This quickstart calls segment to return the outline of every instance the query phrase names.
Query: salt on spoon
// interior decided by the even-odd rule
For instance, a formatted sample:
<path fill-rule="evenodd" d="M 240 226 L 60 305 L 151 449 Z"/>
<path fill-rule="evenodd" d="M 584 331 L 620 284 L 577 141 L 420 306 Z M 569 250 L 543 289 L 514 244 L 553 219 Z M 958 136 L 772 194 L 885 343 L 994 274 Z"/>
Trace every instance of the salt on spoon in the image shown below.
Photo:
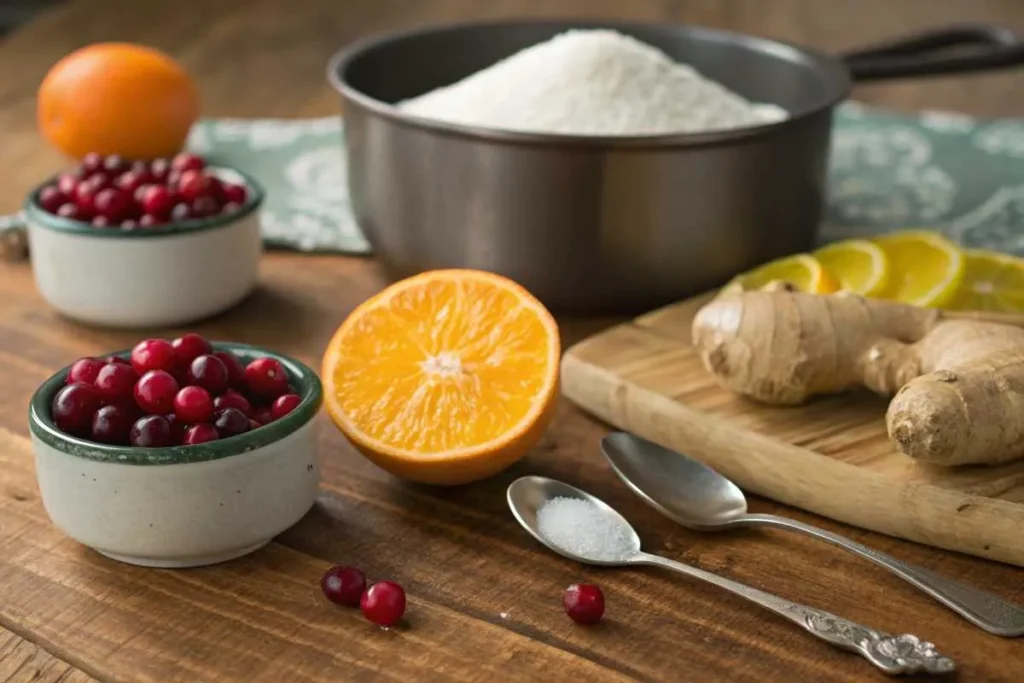
<path fill-rule="evenodd" d="M 622 561 L 636 554 L 634 541 L 618 521 L 590 501 L 571 497 L 556 497 L 546 501 L 537 511 L 537 521 L 540 532 L 554 544 L 573 555 L 607 561 Z"/>

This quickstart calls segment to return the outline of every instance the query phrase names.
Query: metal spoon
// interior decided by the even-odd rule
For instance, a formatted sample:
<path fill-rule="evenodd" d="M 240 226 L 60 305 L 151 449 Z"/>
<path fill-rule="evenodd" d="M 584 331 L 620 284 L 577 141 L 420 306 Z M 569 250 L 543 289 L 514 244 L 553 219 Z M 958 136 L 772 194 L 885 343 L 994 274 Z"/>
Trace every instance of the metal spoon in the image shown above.
<path fill-rule="evenodd" d="M 581 563 L 605 566 L 628 566 L 647 565 L 665 568 L 708 582 L 755 603 L 792 621 L 817 637 L 838 647 L 860 654 L 888 675 L 919 672 L 944 673 L 953 671 L 955 666 L 952 660 L 936 652 L 934 645 L 909 634 L 895 636 L 869 628 L 817 609 L 802 605 L 682 563 L 641 551 L 640 539 L 630 524 L 612 508 L 596 497 L 562 482 L 538 476 L 527 476 L 514 481 L 508 488 L 507 499 L 515 518 L 535 539 L 558 554 Z M 559 497 L 583 499 L 598 507 L 615 523 L 621 525 L 622 533 L 633 542 L 628 557 L 615 560 L 580 556 L 558 545 L 543 534 L 538 525 L 537 512 L 546 502 Z"/>
<path fill-rule="evenodd" d="M 641 499 L 670 518 L 689 528 L 704 531 L 714 531 L 746 526 L 765 525 L 800 531 L 848 550 L 885 568 L 926 593 L 986 631 L 999 636 L 1019 636 L 1024 634 L 1024 609 L 993 594 L 949 579 L 927 570 L 901 561 L 841 536 L 788 518 L 767 514 L 749 514 L 744 494 L 732 481 L 698 461 L 631 434 L 617 431 L 602 439 L 602 451 L 615 472 Z"/>

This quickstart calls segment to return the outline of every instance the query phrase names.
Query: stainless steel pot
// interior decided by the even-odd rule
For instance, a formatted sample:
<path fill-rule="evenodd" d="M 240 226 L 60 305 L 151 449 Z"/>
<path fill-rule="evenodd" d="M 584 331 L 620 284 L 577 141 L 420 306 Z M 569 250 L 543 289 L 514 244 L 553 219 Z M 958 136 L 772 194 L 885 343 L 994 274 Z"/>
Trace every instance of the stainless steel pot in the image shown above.
<path fill-rule="evenodd" d="M 990 27 L 962 27 L 924 34 L 839 57 L 747 35 L 690 26 L 605 22 L 516 21 L 427 28 L 363 41 L 339 52 L 329 63 L 328 77 L 343 99 L 351 200 L 357 219 L 389 274 L 397 278 L 433 268 L 468 267 L 494 271 L 516 279 L 556 311 L 621 312 L 643 310 L 705 290 L 760 262 L 813 247 L 822 215 L 833 108 L 847 96 L 852 81 L 960 72 L 1011 66 L 1024 61 L 1024 46 L 1012 32 Z M 789 120 L 769 125 L 702 134 L 634 137 L 589 137 L 518 133 L 442 123 L 405 114 L 391 104 L 453 82 L 570 28 L 610 28 L 636 37 L 756 102 L 774 102 L 791 112 Z"/>

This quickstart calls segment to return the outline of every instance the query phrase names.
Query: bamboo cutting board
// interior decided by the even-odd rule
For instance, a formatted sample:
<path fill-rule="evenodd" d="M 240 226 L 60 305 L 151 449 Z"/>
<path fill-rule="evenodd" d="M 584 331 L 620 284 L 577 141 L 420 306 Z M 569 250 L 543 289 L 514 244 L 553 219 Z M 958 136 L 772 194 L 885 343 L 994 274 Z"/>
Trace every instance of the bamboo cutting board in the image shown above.
<path fill-rule="evenodd" d="M 896 451 L 887 437 L 884 421 L 887 400 L 863 392 L 820 399 L 801 407 L 769 407 L 744 399 L 718 386 L 690 345 L 690 325 L 695 312 L 711 297 L 705 296 L 669 306 L 586 339 L 565 352 L 562 368 L 563 393 L 578 405 L 611 424 L 697 458 L 731 478 L 745 490 L 849 524 L 943 548 L 1024 566 L 1024 460 L 996 467 L 941 468 L 921 465 Z"/>

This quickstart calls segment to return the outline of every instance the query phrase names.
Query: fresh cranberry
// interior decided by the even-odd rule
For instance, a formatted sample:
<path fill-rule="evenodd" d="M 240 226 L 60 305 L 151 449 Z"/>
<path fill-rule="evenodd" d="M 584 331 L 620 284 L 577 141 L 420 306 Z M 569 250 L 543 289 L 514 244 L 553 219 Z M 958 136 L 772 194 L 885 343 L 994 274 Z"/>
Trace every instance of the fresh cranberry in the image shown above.
<path fill-rule="evenodd" d="M 209 342 L 202 336 L 196 333 L 187 333 L 174 339 L 171 343 L 177 357 L 178 364 L 183 367 L 186 367 L 198 356 L 212 353 L 212 348 Z"/>
<path fill-rule="evenodd" d="M 170 216 L 170 220 L 175 222 L 187 220 L 192 217 L 190 206 L 185 203 L 178 203 L 171 209 Z"/>
<path fill-rule="evenodd" d="M 66 172 L 59 175 L 57 181 L 57 189 L 68 198 L 74 197 L 75 191 L 81 179 L 77 172 Z"/>
<path fill-rule="evenodd" d="M 177 191 L 185 201 L 192 203 L 201 197 L 216 198 L 219 193 L 220 184 L 218 179 L 197 170 L 187 170 L 182 172 L 177 185 Z"/>
<path fill-rule="evenodd" d="M 173 192 L 177 192 L 180 184 L 181 176 L 181 172 L 171 169 L 163 183 Z"/>
<path fill-rule="evenodd" d="M 214 396 L 218 396 L 226 391 L 229 381 L 227 368 L 217 357 L 211 354 L 203 354 L 195 358 L 188 367 L 188 379 L 189 383 L 205 388 Z"/>
<path fill-rule="evenodd" d="M 87 179 L 77 185 L 74 196 L 74 200 L 78 207 L 82 216 L 92 217 L 95 212 L 95 196 L 100 189 L 93 180 Z"/>
<path fill-rule="evenodd" d="M 582 624 L 594 624 L 600 621 L 604 613 L 605 603 L 603 593 L 599 587 L 592 584 L 573 584 L 568 587 L 563 595 L 563 607 L 567 615 L 576 622 Z"/>
<path fill-rule="evenodd" d="M 228 183 L 222 183 L 221 194 L 224 202 L 229 203 L 234 203 L 240 205 L 245 204 L 248 194 L 245 186 Z"/>
<path fill-rule="evenodd" d="M 39 205 L 46 211 L 50 213 L 55 213 L 61 206 L 69 201 L 69 198 L 59 189 L 55 186 L 46 186 L 39 192 L 38 199 Z"/>
<path fill-rule="evenodd" d="M 218 440 L 220 436 L 217 430 L 212 424 L 206 423 L 200 423 L 191 426 L 185 432 L 181 443 L 187 445 L 191 445 Z"/>
<path fill-rule="evenodd" d="M 219 412 L 228 408 L 233 408 L 238 410 L 248 417 L 252 417 L 252 407 L 249 401 L 241 394 L 233 390 L 229 390 L 213 400 L 213 408 L 215 412 Z"/>
<path fill-rule="evenodd" d="M 135 419 L 128 409 L 122 405 L 107 405 L 100 408 L 93 417 L 91 425 L 91 438 L 98 442 L 113 445 L 128 445 L 131 428 Z"/>
<path fill-rule="evenodd" d="M 280 419 L 295 409 L 300 404 L 302 399 L 298 394 L 292 393 L 280 395 L 274 402 L 271 407 L 271 414 L 274 421 Z"/>
<path fill-rule="evenodd" d="M 267 398 L 275 398 L 288 391 L 288 379 L 284 369 L 280 362 L 270 357 L 262 357 L 253 361 L 245 368 L 244 375 L 246 384 L 252 393 Z"/>
<path fill-rule="evenodd" d="M 89 185 L 95 193 L 102 189 L 114 186 L 111 180 L 105 173 L 97 172 L 86 177 L 79 185 L 80 188 L 83 185 Z"/>
<path fill-rule="evenodd" d="M 361 598 L 366 587 L 365 575 L 357 568 L 345 566 L 333 566 L 325 572 L 320 581 L 321 590 L 326 598 L 336 604 L 352 607 L 359 606 Z"/>
<path fill-rule="evenodd" d="M 52 417 L 58 429 L 68 434 L 84 436 L 90 433 L 93 416 L 100 407 L 100 399 L 98 393 L 91 385 L 83 383 L 75 383 L 64 386 L 55 396 L 52 406 Z"/>
<path fill-rule="evenodd" d="M 163 224 L 163 220 L 150 214 L 145 214 L 140 218 L 138 223 L 140 227 L 146 228 L 153 227 Z"/>
<path fill-rule="evenodd" d="M 133 198 L 135 193 L 144 183 L 143 178 L 132 171 L 128 171 L 116 177 L 114 185 Z"/>
<path fill-rule="evenodd" d="M 85 214 L 81 210 L 77 204 L 71 203 L 66 203 L 58 208 L 57 215 L 66 218 L 74 220 L 82 220 L 85 218 Z"/>
<path fill-rule="evenodd" d="M 171 445 L 173 442 L 171 425 L 166 418 L 161 415 L 147 415 L 135 421 L 130 430 L 130 442 L 132 446 L 149 447 L 163 447 Z"/>
<path fill-rule="evenodd" d="M 122 357 L 114 355 L 112 355 L 105 358 L 105 362 L 108 364 L 112 364 L 131 365 L 130 361 Z"/>
<path fill-rule="evenodd" d="M 235 355 L 226 351 L 216 351 L 212 354 L 224 363 L 228 373 L 229 384 L 233 386 L 240 386 L 244 381 L 244 367 Z"/>
<path fill-rule="evenodd" d="M 163 339 L 154 338 L 141 341 L 134 347 L 131 353 L 131 362 L 136 371 L 141 374 L 151 370 L 162 370 L 170 372 L 174 369 L 176 362 L 176 356 L 175 351 L 171 343 Z"/>
<path fill-rule="evenodd" d="M 137 405 L 144 411 L 152 415 L 165 415 L 174 409 L 175 397 L 179 390 L 179 385 L 172 375 L 162 370 L 149 370 L 142 375 L 135 385 L 134 394 Z"/>
<path fill-rule="evenodd" d="M 205 163 L 202 157 L 193 153 L 183 152 L 175 156 L 171 162 L 171 168 L 182 173 L 189 171 L 198 171 L 204 169 Z"/>
<path fill-rule="evenodd" d="M 130 401 L 133 396 L 135 383 L 139 380 L 138 374 L 132 366 L 119 363 L 108 363 L 99 370 L 94 382 L 94 386 L 102 399 L 107 403 L 122 403 Z"/>
<path fill-rule="evenodd" d="M 90 222 L 93 227 L 102 228 L 106 228 L 111 226 L 111 222 L 106 217 L 102 216 L 97 216 Z"/>
<path fill-rule="evenodd" d="M 98 215 L 106 218 L 112 223 L 118 223 L 125 217 L 129 207 L 129 201 L 128 196 L 123 191 L 113 188 L 106 188 L 97 193 L 94 199 L 94 204 L 95 210 Z"/>
<path fill-rule="evenodd" d="M 195 199 L 191 204 L 190 210 L 192 216 L 196 218 L 204 218 L 219 214 L 220 208 L 216 200 L 211 197 L 206 196 Z"/>
<path fill-rule="evenodd" d="M 103 156 L 95 152 L 90 152 L 83 157 L 80 163 L 82 171 L 86 174 L 94 173 L 102 169 L 104 160 Z"/>
<path fill-rule="evenodd" d="M 382 626 L 392 626 L 400 620 L 405 612 L 406 602 L 405 592 L 399 584 L 389 581 L 382 581 L 374 584 L 362 594 L 360 602 L 361 611 L 368 620 L 375 624 Z"/>
<path fill-rule="evenodd" d="M 98 375 L 105 364 L 103 360 L 92 357 L 87 357 L 76 360 L 70 367 L 66 379 L 66 384 L 81 383 L 93 385 Z"/>
<path fill-rule="evenodd" d="M 249 431 L 249 420 L 240 410 L 233 408 L 228 408 L 217 413 L 214 424 L 220 434 L 227 436 L 231 436 L 243 433 Z"/>
<path fill-rule="evenodd" d="M 209 393 L 201 387 L 195 386 L 187 386 L 180 389 L 174 397 L 174 413 L 181 421 L 189 423 L 196 423 L 209 421 L 213 415 L 213 403 Z"/>
<path fill-rule="evenodd" d="M 174 198 L 167 188 L 159 185 L 149 185 L 142 197 L 141 205 L 145 213 L 155 216 L 162 217 L 168 216 L 174 206 Z"/>
<path fill-rule="evenodd" d="M 124 172 L 128 167 L 128 165 L 122 157 L 116 154 L 112 154 L 105 157 L 102 164 L 103 171 L 110 177 L 112 178 Z"/>
<path fill-rule="evenodd" d="M 255 411 L 253 418 L 262 425 L 268 424 L 274 421 L 274 416 L 270 407 L 264 407 Z"/>
<path fill-rule="evenodd" d="M 241 209 L 241 205 L 233 202 L 228 202 L 221 207 L 221 213 L 227 215 L 237 213 Z"/>
<path fill-rule="evenodd" d="M 122 220 L 119 227 L 123 230 L 133 230 L 139 227 L 138 221 L 132 219 Z"/>
<path fill-rule="evenodd" d="M 129 171 L 140 179 L 140 184 L 146 184 L 154 182 L 155 179 L 150 169 L 150 164 L 145 161 L 134 161 L 129 167 Z"/>
<path fill-rule="evenodd" d="M 158 182 L 166 180 L 169 172 L 170 172 L 170 162 L 166 159 L 160 158 L 152 161 L 148 167 L 154 181 Z"/>
<path fill-rule="evenodd" d="M 189 426 L 178 418 L 174 413 L 168 413 L 165 417 L 170 427 L 171 433 L 171 444 L 180 444 L 184 443 L 184 436 Z"/>

